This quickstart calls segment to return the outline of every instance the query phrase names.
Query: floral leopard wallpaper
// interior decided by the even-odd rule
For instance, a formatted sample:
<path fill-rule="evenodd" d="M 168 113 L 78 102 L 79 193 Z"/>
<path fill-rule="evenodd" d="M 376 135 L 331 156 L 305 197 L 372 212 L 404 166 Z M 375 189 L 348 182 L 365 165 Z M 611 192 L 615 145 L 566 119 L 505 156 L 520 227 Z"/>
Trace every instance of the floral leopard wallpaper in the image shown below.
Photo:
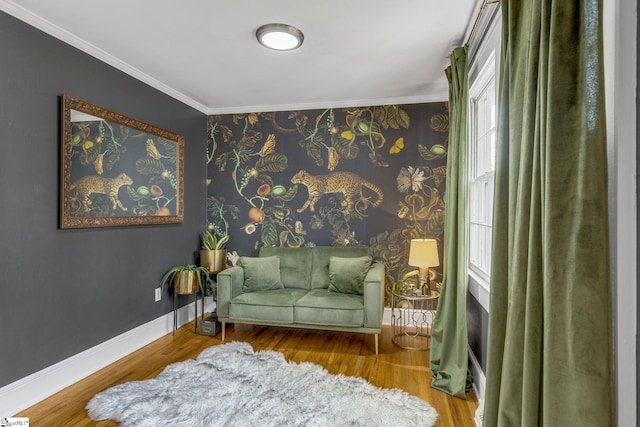
<path fill-rule="evenodd" d="M 254 256 L 262 246 L 369 245 L 374 259 L 385 264 L 387 296 L 398 278 L 415 268 L 407 265 L 409 246 L 411 238 L 436 238 L 442 255 L 448 136 L 448 103 L 437 103 L 324 109 L 209 116 L 208 123 L 207 165 L 208 169 L 207 208 L 208 228 L 220 235 L 227 233 L 231 236 L 226 248 L 232 258 L 242 255 Z M 432 269 L 432 281 L 441 282 L 441 267 Z"/>

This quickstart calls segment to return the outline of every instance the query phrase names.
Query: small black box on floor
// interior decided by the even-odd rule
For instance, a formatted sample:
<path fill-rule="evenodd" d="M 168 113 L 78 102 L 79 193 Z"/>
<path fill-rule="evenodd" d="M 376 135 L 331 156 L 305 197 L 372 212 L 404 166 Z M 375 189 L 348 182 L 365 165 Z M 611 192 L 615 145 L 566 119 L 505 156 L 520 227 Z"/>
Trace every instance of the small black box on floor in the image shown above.
<path fill-rule="evenodd" d="M 208 336 L 214 336 L 218 335 L 221 331 L 221 324 L 217 321 L 217 317 L 210 316 L 200 321 L 200 334 Z"/>

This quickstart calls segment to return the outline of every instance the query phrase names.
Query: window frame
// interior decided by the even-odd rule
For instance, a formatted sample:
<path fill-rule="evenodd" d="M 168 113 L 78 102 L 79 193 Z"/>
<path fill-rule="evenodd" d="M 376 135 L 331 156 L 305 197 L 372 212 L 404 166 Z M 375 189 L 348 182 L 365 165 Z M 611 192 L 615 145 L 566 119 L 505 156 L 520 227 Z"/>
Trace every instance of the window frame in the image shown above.
<path fill-rule="evenodd" d="M 493 183 L 495 172 L 495 143 L 497 128 L 497 77 L 495 73 L 495 50 L 492 50 L 479 73 L 470 86 L 469 99 L 469 216 L 469 272 L 486 287 L 490 289 L 490 262 L 493 207 Z M 488 244 L 479 244 L 483 247 L 477 248 L 478 242 L 472 239 L 474 224 L 478 228 L 488 228 L 489 236 L 479 237 L 477 238 L 488 240 Z M 486 152 L 479 153 L 481 149 L 479 145 L 486 144 L 486 137 L 493 139 L 494 153 L 493 159 L 480 159 Z M 486 115 L 492 113 L 485 111 L 479 112 L 479 102 L 485 102 L 488 96 L 493 102 L 491 107 L 494 119 L 487 119 Z M 484 187 L 490 189 L 491 195 L 487 203 L 483 203 L 486 197 L 477 197 L 482 190 L 474 191 L 474 187 Z M 489 252 L 480 262 L 475 263 L 473 258 L 474 248 Z M 480 211 L 478 216 L 473 217 L 477 210 L 472 209 L 475 197 Z M 480 126 L 483 126 L 483 134 L 479 135 Z M 494 168 L 487 167 L 487 160 Z M 481 172 L 477 171 L 484 162 Z M 492 122 L 489 126 L 485 127 L 488 122 Z"/>
<path fill-rule="evenodd" d="M 501 12 L 498 8 L 495 13 L 487 19 L 486 30 L 481 31 L 476 39 L 472 40 L 468 50 L 469 58 L 469 75 L 470 99 L 477 94 L 477 89 L 482 83 L 482 78 L 487 79 L 487 75 L 481 71 L 487 71 L 490 63 L 490 58 L 493 58 L 493 74 L 496 93 L 496 115 L 497 117 L 498 101 L 498 94 L 500 70 L 501 18 Z M 490 287 L 490 277 L 483 277 L 475 272 L 470 266 L 467 268 L 468 274 L 468 291 L 480 304 L 487 313 L 489 313 Z M 471 119 L 471 103 L 469 103 L 469 116 Z M 471 126 L 469 126 L 469 138 L 471 138 Z M 472 209 L 470 202 L 468 208 Z"/>

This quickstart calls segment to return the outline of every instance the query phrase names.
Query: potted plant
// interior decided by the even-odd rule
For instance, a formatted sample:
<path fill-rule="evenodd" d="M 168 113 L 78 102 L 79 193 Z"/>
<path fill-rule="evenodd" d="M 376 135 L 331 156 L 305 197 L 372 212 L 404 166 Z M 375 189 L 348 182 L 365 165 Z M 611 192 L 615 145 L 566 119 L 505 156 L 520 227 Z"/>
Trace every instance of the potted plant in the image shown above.
<path fill-rule="evenodd" d="M 200 251 L 200 265 L 208 270 L 209 274 L 217 273 L 223 270 L 226 266 L 226 262 L 227 252 L 225 246 L 228 241 L 230 236 L 227 233 L 219 237 L 213 232 L 205 229 L 201 234 L 202 247 Z"/>
<path fill-rule="evenodd" d="M 206 282 L 204 283 L 212 284 L 213 282 L 209 276 L 209 272 L 205 267 L 186 264 L 187 265 L 176 266 L 167 271 L 160 282 L 162 288 L 166 284 L 172 285 L 173 283 L 176 294 L 183 295 L 194 294 L 200 289 L 206 295 L 206 288 L 202 282 L 202 276 L 206 277 Z"/>

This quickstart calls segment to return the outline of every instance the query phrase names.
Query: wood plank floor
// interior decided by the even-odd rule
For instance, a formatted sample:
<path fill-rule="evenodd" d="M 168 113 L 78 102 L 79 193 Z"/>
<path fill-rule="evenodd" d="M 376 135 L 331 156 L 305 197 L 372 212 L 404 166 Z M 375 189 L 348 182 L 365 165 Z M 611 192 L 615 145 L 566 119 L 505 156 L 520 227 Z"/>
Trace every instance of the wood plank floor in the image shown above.
<path fill-rule="evenodd" d="M 426 401 L 434 407 L 439 414 L 438 427 L 476 427 L 473 418 L 478 402 L 472 391 L 467 400 L 452 397 L 430 387 L 429 358 L 428 351 L 411 351 L 401 349 L 391 342 L 390 328 L 384 328 L 380 340 L 380 354 L 376 357 L 374 350 L 374 339 L 372 335 L 363 334 L 245 325 L 232 325 L 227 329 L 226 341 L 241 341 L 250 343 L 256 350 L 273 350 L 283 353 L 288 360 L 313 362 L 326 368 L 330 373 L 362 377 L 374 385 L 386 388 L 399 388 Z M 31 426 L 117 426 L 115 422 L 107 421 L 95 422 L 89 419 L 84 408 L 93 395 L 105 389 L 123 382 L 153 378 L 168 364 L 196 357 L 201 351 L 210 346 L 221 344 L 221 335 L 214 337 L 202 336 L 194 333 L 192 322 L 177 330 L 175 336 L 167 335 L 16 415 L 29 418 Z"/>

